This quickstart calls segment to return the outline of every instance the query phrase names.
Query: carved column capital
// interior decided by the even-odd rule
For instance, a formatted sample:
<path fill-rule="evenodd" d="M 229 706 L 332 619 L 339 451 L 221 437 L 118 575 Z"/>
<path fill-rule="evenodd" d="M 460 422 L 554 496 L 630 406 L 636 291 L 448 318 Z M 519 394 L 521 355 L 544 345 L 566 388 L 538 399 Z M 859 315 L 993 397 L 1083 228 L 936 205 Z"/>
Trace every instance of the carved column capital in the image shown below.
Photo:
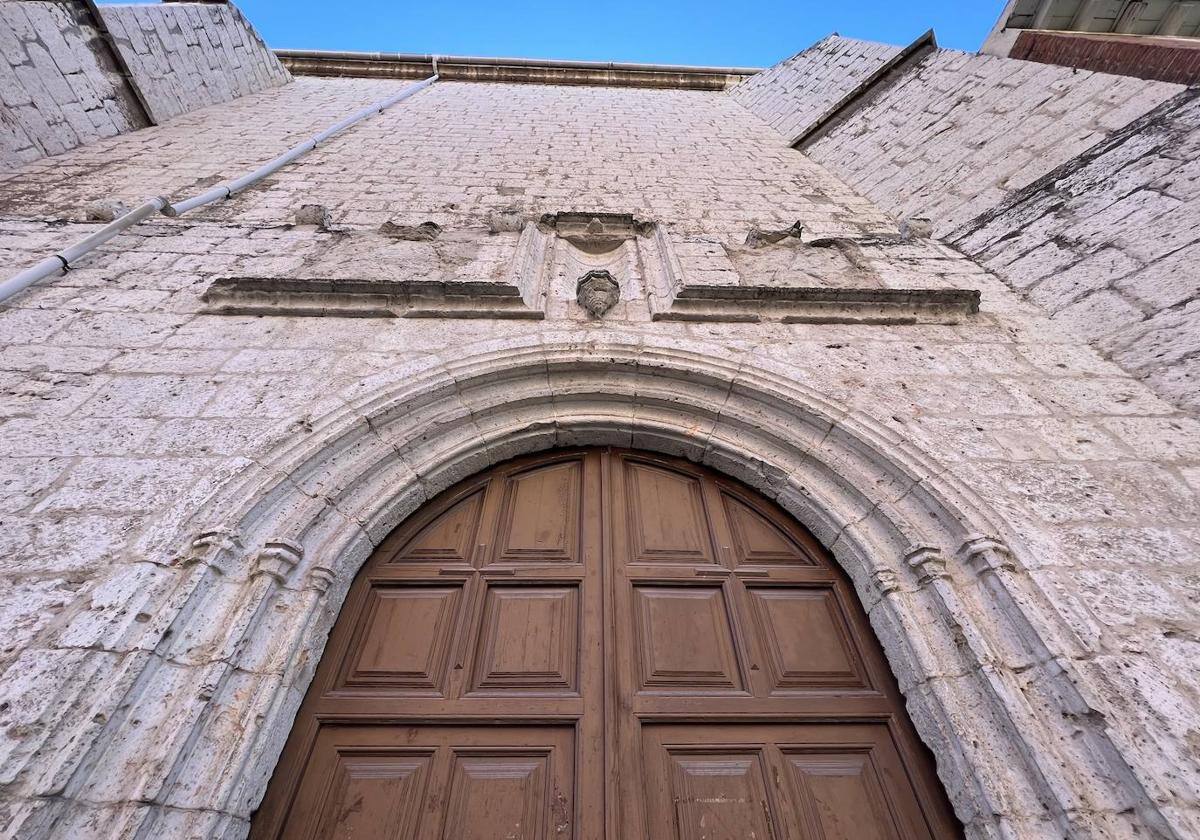
<path fill-rule="evenodd" d="M 908 566 L 916 571 L 919 583 L 923 585 L 927 584 L 934 580 L 948 577 L 947 562 L 944 554 L 937 547 L 925 545 L 919 545 L 911 548 L 905 555 L 905 561 Z"/>
<path fill-rule="evenodd" d="M 883 567 L 877 567 L 871 570 L 871 578 L 876 588 L 882 597 L 902 589 L 903 585 L 900 577 L 894 569 Z"/>
<path fill-rule="evenodd" d="M 185 567 L 201 564 L 209 567 L 223 575 L 229 574 L 237 556 L 241 553 L 242 547 L 238 530 L 222 526 L 214 526 L 200 531 L 191 543 L 181 560 L 181 565 Z"/>
<path fill-rule="evenodd" d="M 959 550 L 967 565 L 975 574 L 995 573 L 1002 570 L 1011 571 L 1015 570 L 1015 563 L 1011 551 L 1005 542 L 998 538 L 982 534 L 971 534 L 964 541 Z"/>
<path fill-rule="evenodd" d="M 322 595 L 328 591 L 336 576 L 334 571 L 327 567 L 318 565 L 312 567 L 309 571 L 305 583 L 305 588 L 313 590 Z"/>
<path fill-rule="evenodd" d="M 279 584 L 286 581 L 291 572 L 303 557 L 303 546 L 290 540 L 279 538 L 265 543 L 256 558 L 255 574 L 265 574 L 275 579 Z"/>

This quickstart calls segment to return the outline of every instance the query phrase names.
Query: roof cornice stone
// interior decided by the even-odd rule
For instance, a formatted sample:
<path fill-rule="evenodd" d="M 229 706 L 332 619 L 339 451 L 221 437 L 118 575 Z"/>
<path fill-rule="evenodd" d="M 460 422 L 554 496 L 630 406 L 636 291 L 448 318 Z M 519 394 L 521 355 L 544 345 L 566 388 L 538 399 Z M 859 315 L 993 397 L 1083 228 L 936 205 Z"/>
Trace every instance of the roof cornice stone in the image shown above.
<path fill-rule="evenodd" d="M 588 85 L 721 91 L 758 72 L 760 68 L 722 67 L 490 57 L 448 56 L 421 54 L 280 49 L 274 51 L 286 68 L 295 75 L 335 77 L 411 79 L 427 78 L 436 71 L 442 81 L 490 82 L 563 85 Z"/>

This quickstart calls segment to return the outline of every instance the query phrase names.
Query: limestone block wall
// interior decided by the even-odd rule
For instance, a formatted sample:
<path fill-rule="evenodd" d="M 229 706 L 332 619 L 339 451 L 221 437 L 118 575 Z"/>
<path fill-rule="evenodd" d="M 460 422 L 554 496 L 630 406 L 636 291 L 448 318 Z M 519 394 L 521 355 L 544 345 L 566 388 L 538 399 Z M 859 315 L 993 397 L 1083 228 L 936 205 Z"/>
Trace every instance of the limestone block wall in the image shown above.
<path fill-rule="evenodd" d="M 485 85 L 445 82 L 418 107 L 403 106 L 355 127 L 352 135 L 332 139 L 347 156 L 312 154 L 244 194 L 205 210 L 206 217 L 240 223 L 289 224 L 302 203 L 328 206 L 335 224 L 371 231 L 393 218 L 452 225 L 480 219 L 490 211 L 511 211 L 535 218 L 561 209 L 628 212 L 741 244 L 751 228 L 774 229 L 802 220 L 813 234 L 896 230 L 885 214 L 806 158 L 778 145 L 777 136 L 727 96 L 680 90 L 646 91 L 592 86 L 578 93 L 567 86 Z M 244 173 L 343 117 L 406 86 L 407 82 L 392 80 L 329 81 L 302 76 L 286 87 L 235 100 L 224 108 L 190 113 L 151 131 L 78 150 L 69 157 L 26 170 L 9 181 L 0 195 L 0 213 L 21 217 L 47 212 L 69 218 L 87 205 L 106 198 L 131 203 L 150 195 L 174 195 Z M 785 180 L 777 184 L 753 175 L 755 202 L 746 204 L 744 180 L 757 164 L 774 165 L 787 160 Z M 740 173 L 721 177 L 713 171 L 717 160 L 731 161 Z M 512 96 L 515 110 L 508 119 L 493 95 Z M 544 119 L 535 114 L 538 106 L 552 112 Z M 678 149 L 665 145 L 664 136 L 680 143 Z M 143 156 L 162 162 L 148 167 Z"/>
<path fill-rule="evenodd" d="M 1020 190 L 1184 89 L 1179 85 L 939 49 L 876 88 L 835 124 L 805 145 L 803 151 L 896 217 L 924 217 L 933 220 L 935 235 L 944 235 L 1000 203 L 1008 194 Z"/>
<path fill-rule="evenodd" d="M 959 245 L 1064 324 L 1177 404 L 1194 410 L 1198 405 L 1195 297 L 1197 285 L 1188 266 L 1200 219 L 1196 215 L 1190 154 L 1194 151 L 1193 95 L 1177 85 L 940 49 L 925 58 L 904 63 L 850 105 L 830 125 L 802 144 L 806 154 L 829 168 L 896 217 L 929 217 L 935 234 Z M 792 138 L 805 122 L 811 126 L 827 102 L 821 74 L 807 66 L 836 68 L 850 55 L 861 79 L 881 65 L 878 57 L 852 58 L 865 51 L 859 42 L 829 39 L 765 73 L 774 97 L 740 101 Z"/>
<path fill-rule="evenodd" d="M 0 6 L 0 174 L 37 159 L 147 125 L 144 114 L 113 62 L 83 3 L 38 2 L 34 0 L 5 0 Z"/>
<path fill-rule="evenodd" d="M 34 0 L 3 0 L 0 4 L 0 168 L 0 173 L 33 161 L 145 126 L 148 119 L 128 81 L 119 73 L 109 46 L 102 38 L 84 3 Z M 169 3 L 100 7 L 105 25 L 111 32 L 154 121 L 163 122 L 195 109 L 286 83 L 291 77 L 236 8 L 226 3 Z"/>
<path fill-rule="evenodd" d="M 555 277 L 542 321 L 217 315 L 207 310 L 202 295 L 221 276 L 323 276 L 327 253 L 431 222 L 456 235 L 388 244 L 393 277 L 423 276 L 441 265 L 463 265 L 465 245 L 496 245 L 510 224 L 564 211 L 628 213 L 727 252 L 745 244 L 749 230 L 786 231 L 798 221 L 821 236 L 895 236 L 888 214 L 809 158 L 781 144 L 777 131 L 723 93 L 441 82 L 336 138 L 255 188 L 189 217 L 156 219 L 109 243 L 85 264 L 16 298 L 0 314 L 0 671 L 0 822 L 20 837 L 243 836 L 361 551 L 449 479 L 528 447 L 597 443 L 680 448 L 783 500 L 842 559 L 859 543 L 874 550 L 854 578 L 970 837 L 1183 837 L 1200 835 L 1200 614 L 1193 585 L 1200 572 L 1200 426 L 949 245 L 921 239 L 876 268 L 890 286 L 931 274 L 982 293 L 980 312 L 952 323 L 651 323 L 645 289 L 631 267 L 618 307 L 594 321 L 574 302 L 573 276 Z M 280 153 L 302 136 L 396 89 L 394 81 L 304 78 L 27 166 L 2 183 L 0 263 L 24 266 L 95 228 L 77 221 L 79 208 L 102 198 L 131 200 L 203 187 Z M 270 575 L 256 565 L 266 537 L 301 548 Z M 343 277 L 378 269 L 378 249 L 335 267 Z M 303 204 L 323 205 L 328 223 L 296 223 Z M 503 425 L 486 406 L 496 391 L 511 403 Z M 475 454 L 447 469 L 437 454 L 450 448 Z M 694 367 L 669 377 L 663 358 L 682 356 Z M 869 448 L 881 453 L 873 471 L 853 467 Z M 900 533 L 876 531 L 891 514 L 908 523 Z M 814 452 L 838 449 L 825 471 Z"/>
<path fill-rule="evenodd" d="M 238 9 L 230 3 L 171 3 L 159 4 L 103 5 L 100 10 L 156 121 L 163 122 L 200 107 L 218 103 L 287 83 L 291 76 Z"/>
<path fill-rule="evenodd" d="M 901 47 L 842 37 L 835 34 L 827 37 L 792 57 L 748 78 L 730 90 L 730 96 L 788 138 L 797 137 L 869 77 L 881 66 L 901 52 Z"/>
<path fill-rule="evenodd" d="M 1200 95 L 1191 90 L 1175 97 L 953 233 L 948 240 L 986 265 L 1065 325 L 1181 406 L 1200 411 L 1200 194 Z"/>

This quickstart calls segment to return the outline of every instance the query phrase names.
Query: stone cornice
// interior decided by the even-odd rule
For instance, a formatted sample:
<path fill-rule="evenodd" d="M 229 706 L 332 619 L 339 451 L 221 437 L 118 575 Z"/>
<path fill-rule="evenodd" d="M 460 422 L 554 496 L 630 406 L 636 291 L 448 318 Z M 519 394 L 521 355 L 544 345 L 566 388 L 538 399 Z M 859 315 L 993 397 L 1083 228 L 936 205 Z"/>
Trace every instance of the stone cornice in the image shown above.
<path fill-rule="evenodd" d="M 442 81 L 457 81 L 570 85 L 623 86 L 668 89 L 723 90 L 758 72 L 758 68 L 721 67 L 485 57 L 445 56 L 400 53 L 320 51 L 314 50 L 275 50 L 276 54 L 285 67 L 295 75 L 370 78 L 423 79 L 437 73 Z"/>

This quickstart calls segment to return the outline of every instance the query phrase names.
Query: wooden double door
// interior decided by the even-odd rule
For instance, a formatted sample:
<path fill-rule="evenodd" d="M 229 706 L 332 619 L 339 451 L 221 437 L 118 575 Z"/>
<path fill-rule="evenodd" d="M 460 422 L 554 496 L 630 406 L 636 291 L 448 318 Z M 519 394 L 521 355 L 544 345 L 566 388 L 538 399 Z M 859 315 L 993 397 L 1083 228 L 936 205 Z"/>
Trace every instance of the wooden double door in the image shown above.
<path fill-rule="evenodd" d="M 427 840 L 666 840 L 893 840 L 961 835 L 865 617 L 843 577 L 811 535 L 754 492 L 688 462 L 612 449 L 551 452 L 498 467 L 443 494 L 385 540 L 355 580 L 252 829 L 255 837 Z"/>

